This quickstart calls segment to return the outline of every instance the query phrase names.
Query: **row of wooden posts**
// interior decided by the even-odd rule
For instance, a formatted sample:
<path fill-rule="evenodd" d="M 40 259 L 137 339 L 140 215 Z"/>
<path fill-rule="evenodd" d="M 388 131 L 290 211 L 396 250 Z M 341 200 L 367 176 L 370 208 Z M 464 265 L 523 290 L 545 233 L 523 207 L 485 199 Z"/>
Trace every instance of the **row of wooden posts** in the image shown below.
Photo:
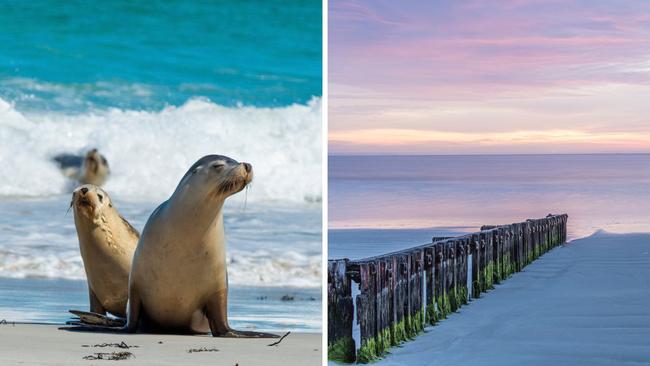
<path fill-rule="evenodd" d="M 359 260 L 338 259 L 328 261 L 328 353 L 330 361 L 367 363 L 381 357 L 391 347 L 413 338 L 422 331 L 425 325 L 433 325 L 472 299 L 476 298 L 513 273 L 519 271 L 547 251 L 565 242 L 568 215 L 550 215 L 542 219 L 530 219 L 525 222 L 499 226 L 482 226 L 480 232 L 452 238 L 433 238 L 431 243 L 397 252 Z M 353 338 L 353 323 L 355 312 L 360 334 L 360 345 L 358 349 Z M 359 294 L 353 300 L 352 291 L 353 282 L 359 285 Z"/>

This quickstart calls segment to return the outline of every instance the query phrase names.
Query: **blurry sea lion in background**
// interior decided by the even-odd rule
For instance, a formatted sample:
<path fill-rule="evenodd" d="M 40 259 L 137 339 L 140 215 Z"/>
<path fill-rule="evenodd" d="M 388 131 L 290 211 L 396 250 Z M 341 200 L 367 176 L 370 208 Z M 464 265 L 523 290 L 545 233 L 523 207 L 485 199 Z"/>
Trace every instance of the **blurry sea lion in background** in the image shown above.
<path fill-rule="evenodd" d="M 95 185 L 88 184 L 77 187 L 73 192 L 71 206 L 73 210 L 80 248 L 89 287 L 90 311 L 99 314 L 105 314 L 109 312 L 115 316 L 126 317 L 126 306 L 128 298 L 128 283 L 133 255 L 139 239 L 139 234 L 118 212 L 107 193 Z"/>
<path fill-rule="evenodd" d="M 78 155 L 63 153 L 55 156 L 53 159 L 59 166 L 65 176 L 77 180 L 82 184 L 93 184 L 99 186 L 104 184 L 110 172 L 108 163 L 105 157 L 94 148 L 88 151 L 84 157 Z"/>
<path fill-rule="evenodd" d="M 109 174 L 109 167 L 106 158 L 97 151 L 97 149 L 93 149 L 87 152 L 82 165 L 79 180 L 82 184 L 92 184 L 100 186 L 105 182 Z"/>

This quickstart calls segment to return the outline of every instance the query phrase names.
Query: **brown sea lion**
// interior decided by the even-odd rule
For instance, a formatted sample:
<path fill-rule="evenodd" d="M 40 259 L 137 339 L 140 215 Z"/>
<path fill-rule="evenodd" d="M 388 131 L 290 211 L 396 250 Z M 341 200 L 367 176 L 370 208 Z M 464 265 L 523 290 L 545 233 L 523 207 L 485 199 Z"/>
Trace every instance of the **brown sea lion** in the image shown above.
<path fill-rule="evenodd" d="M 225 156 L 210 155 L 202 158 L 192 165 L 182 178 L 172 196 L 158 207 L 150 216 L 144 228 L 134 256 L 129 282 L 129 299 L 126 331 L 146 330 L 180 333 L 205 333 L 209 331 L 216 337 L 278 337 L 274 334 L 233 330 L 229 325 L 227 317 L 227 303 L 228 287 L 226 261 L 226 244 L 223 221 L 223 204 L 228 197 L 244 189 L 253 177 L 252 165 L 239 162 Z"/>
<path fill-rule="evenodd" d="M 102 314 L 109 312 L 117 316 L 126 316 L 126 306 L 128 298 L 128 280 L 133 256 L 139 237 L 138 233 L 118 212 L 107 193 L 95 185 L 87 184 L 78 187 L 73 191 L 71 206 L 74 213 L 74 218 L 78 236 L 80 249 L 89 286 L 90 311 L 95 313 Z"/>

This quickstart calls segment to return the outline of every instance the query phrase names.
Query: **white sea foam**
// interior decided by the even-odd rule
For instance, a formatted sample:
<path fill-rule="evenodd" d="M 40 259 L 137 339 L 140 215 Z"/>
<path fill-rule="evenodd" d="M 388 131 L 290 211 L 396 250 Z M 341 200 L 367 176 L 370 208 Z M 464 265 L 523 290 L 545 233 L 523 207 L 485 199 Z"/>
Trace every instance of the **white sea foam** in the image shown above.
<path fill-rule="evenodd" d="M 236 204 L 226 204 L 224 222 L 226 228 L 229 280 L 231 284 L 251 286 L 314 288 L 320 286 L 321 232 L 320 209 L 314 205 L 283 205 L 264 203 L 254 203 L 243 209 Z M 0 277 L 19 278 L 51 278 L 86 279 L 83 264 L 79 251 L 77 236 L 72 214 L 67 212 L 69 195 L 58 194 L 49 198 L 0 200 Z M 118 200 L 115 207 L 137 230 L 142 231 L 144 224 L 157 204 Z"/>
<path fill-rule="evenodd" d="M 234 285 L 276 287 L 315 288 L 320 287 L 320 256 L 308 256 L 295 251 L 283 251 L 278 259 L 279 253 L 263 253 L 235 250 L 230 252 L 227 259 L 228 264 L 229 284 Z M 19 253 L 12 251 L 0 250 L 0 277 L 15 278 L 61 278 L 77 280 L 82 280 L 86 279 L 83 263 L 77 248 L 57 252 L 53 247 L 42 250 Z"/>
<path fill-rule="evenodd" d="M 320 287 L 321 101 L 316 98 L 306 105 L 294 105 L 280 108 L 224 107 L 202 99 L 193 99 L 179 107 L 168 107 L 158 112 L 112 109 L 73 114 L 47 111 L 23 112 L 0 98 L 0 277 L 24 278 L 28 277 L 85 279 L 72 215 L 67 213 L 72 182 L 64 176 L 51 157 L 61 153 L 79 154 L 96 146 L 108 159 L 112 173 L 105 187 L 121 212 L 140 231 L 153 209 L 171 194 L 179 180 L 191 164 L 203 155 L 216 153 L 252 163 L 256 175 L 251 188 L 229 199 L 225 221 L 229 238 L 229 280 L 234 285 L 309 287 Z"/>
<path fill-rule="evenodd" d="M 97 110 L 80 114 L 69 114 L 58 112 L 22 112 L 0 98 L 0 196 L 40 196 L 66 192 L 71 186 L 50 158 L 59 153 L 81 153 L 96 146 L 107 158 L 112 172 L 105 188 L 115 196 L 133 200 L 154 201 L 168 197 L 188 167 L 201 156 L 215 153 L 229 156 L 237 160 L 250 162 L 254 166 L 255 180 L 247 195 L 248 201 L 281 201 L 290 202 L 321 201 L 321 99 L 315 98 L 306 105 L 293 105 L 279 108 L 225 107 L 197 97 L 178 107 L 171 106 L 157 112 L 115 109 Z"/>

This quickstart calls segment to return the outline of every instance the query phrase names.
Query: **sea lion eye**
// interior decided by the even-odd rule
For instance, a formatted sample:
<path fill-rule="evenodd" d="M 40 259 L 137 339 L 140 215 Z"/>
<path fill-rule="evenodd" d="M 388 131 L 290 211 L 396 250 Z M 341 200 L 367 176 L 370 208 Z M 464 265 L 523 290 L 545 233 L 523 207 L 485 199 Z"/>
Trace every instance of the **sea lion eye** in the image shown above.
<path fill-rule="evenodd" d="M 214 168 L 217 170 L 218 170 L 224 167 L 226 165 L 222 163 L 216 163 L 218 164 L 214 164 L 213 167 Z"/>
<path fill-rule="evenodd" d="M 100 194 L 98 194 L 98 196 L 100 203 L 103 202 L 103 196 Z"/>

